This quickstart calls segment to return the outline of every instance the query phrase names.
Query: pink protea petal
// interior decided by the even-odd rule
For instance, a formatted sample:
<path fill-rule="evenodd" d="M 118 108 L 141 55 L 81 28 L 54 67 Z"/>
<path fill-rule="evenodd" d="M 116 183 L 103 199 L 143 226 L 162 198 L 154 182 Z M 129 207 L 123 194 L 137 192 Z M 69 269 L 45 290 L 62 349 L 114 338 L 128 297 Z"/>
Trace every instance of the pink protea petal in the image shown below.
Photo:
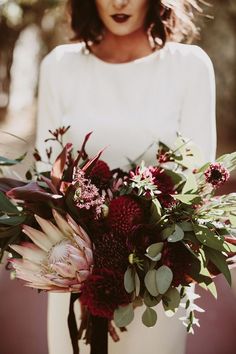
<path fill-rule="evenodd" d="M 85 250 L 83 249 L 88 247 L 87 241 L 86 243 L 82 238 L 81 238 L 75 234 L 74 233 L 73 237 L 77 244 L 81 250 Z"/>
<path fill-rule="evenodd" d="M 73 230 L 72 228 L 66 220 L 54 209 L 52 210 L 53 214 L 53 215 L 58 227 L 62 232 L 65 236 L 69 237 L 73 235 Z"/>
<path fill-rule="evenodd" d="M 34 272 L 41 271 L 41 266 L 39 264 L 33 263 L 31 261 L 24 259 L 11 259 L 10 261 L 14 268 L 14 269 L 18 269 L 24 271 L 30 271 Z"/>
<path fill-rule="evenodd" d="M 71 285 L 71 287 L 69 287 L 73 290 L 74 290 L 78 291 L 76 292 L 81 291 L 82 287 L 82 285 L 81 284 L 77 284 L 75 285 Z"/>
<path fill-rule="evenodd" d="M 78 284 L 78 283 L 77 279 L 72 280 L 66 279 L 53 278 L 52 281 L 51 279 L 52 284 L 62 287 L 70 287 L 70 286 Z"/>
<path fill-rule="evenodd" d="M 74 278 L 75 276 L 75 272 L 73 268 L 69 265 L 61 262 L 57 262 L 51 266 L 53 270 L 63 277 Z"/>
<path fill-rule="evenodd" d="M 28 244 L 24 243 L 24 246 L 16 245 L 11 245 L 10 247 L 19 254 L 25 259 L 26 259 L 37 264 L 39 264 L 44 261 L 45 261 L 46 257 L 46 253 L 37 246 L 32 244 L 29 244 L 31 246 L 25 246 L 28 245 Z"/>
<path fill-rule="evenodd" d="M 64 218 L 55 211 L 53 211 L 54 217 L 57 223 L 58 227 L 51 222 L 36 216 L 36 218 L 43 231 L 36 230 L 25 224 L 24 231 L 34 243 L 29 242 L 25 242 L 20 245 L 13 245 L 12 248 L 24 258 L 22 259 L 11 259 L 17 278 L 26 281 L 26 286 L 47 291 L 60 292 L 81 292 L 81 282 L 85 281 L 91 272 L 92 267 L 92 246 L 87 234 L 73 220 L 73 229 Z"/>
<path fill-rule="evenodd" d="M 23 228 L 23 232 L 39 247 L 43 250 L 47 252 L 50 250 L 53 245 L 49 238 L 42 232 L 31 227 L 27 225 L 24 225 Z"/>
<path fill-rule="evenodd" d="M 77 224 L 71 217 L 68 213 L 67 218 L 68 222 L 70 226 L 71 226 L 74 231 L 74 233 L 78 235 L 85 243 L 88 247 L 91 247 L 91 241 L 89 237 L 85 231 L 84 231 L 82 227 Z"/>
<path fill-rule="evenodd" d="M 85 258 L 80 256 L 78 256 L 71 254 L 69 258 L 75 270 L 84 269 L 89 269 L 88 264 Z"/>
<path fill-rule="evenodd" d="M 68 245 L 68 249 L 69 253 L 75 255 L 75 256 L 79 256 L 84 257 L 84 252 L 78 248 L 74 246 L 70 245 Z"/>
<path fill-rule="evenodd" d="M 48 237 L 53 244 L 55 244 L 58 242 L 62 241 L 65 237 L 59 229 L 53 224 L 49 221 L 42 218 L 37 215 L 34 216 L 41 227 L 43 231 Z"/>
<path fill-rule="evenodd" d="M 86 247 L 84 250 L 84 251 L 86 258 L 87 261 L 90 266 L 93 264 L 93 253 L 91 249 Z"/>
<path fill-rule="evenodd" d="M 90 273 L 90 271 L 86 270 L 82 270 L 84 271 L 79 271 L 77 274 L 77 278 L 79 282 L 81 282 L 85 281 L 88 277 Z"/>

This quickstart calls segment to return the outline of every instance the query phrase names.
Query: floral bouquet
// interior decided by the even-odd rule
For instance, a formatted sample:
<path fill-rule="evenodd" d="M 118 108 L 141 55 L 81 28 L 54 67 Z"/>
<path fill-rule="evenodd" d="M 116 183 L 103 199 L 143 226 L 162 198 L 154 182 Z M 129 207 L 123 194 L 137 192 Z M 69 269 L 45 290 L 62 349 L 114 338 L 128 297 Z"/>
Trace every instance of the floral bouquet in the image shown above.
<path fill-rule="evenodd" d="M 63 136 L 69 128 L 62 127 L 54 132 L 50 131 L 51 138 L 61 145 L 61 154 L 51 163 L 52 149 L 46 149 L 48 171 L 39 173 L 34 167 L 26 173 L 25 181 L 1 177 L 0 182 L 0 250 L 11 252 L 7 263 L 17 278 L 24 280 L 27 286 L 41 290 L 59 292 L 71 292 L 71 298 L 68 321 L 74 353 L 78 353 L 78 339 L 84 339 L 91 347 L 91 353 L 107 354 L 107 338 L 109 332 L 114 341 L 119 341 L 118 328 L 123 332 L 132 320 L 137 306 L 143 306 L 142 323 L 149 327 L 156 325 L 158 306 L 160 302 L 168 315 L 176 313 L 181 306 L 186 310 L 186 315 L 180 318 L 188 332 L 193 332 L 193 325 L 199 325 L 195 313 L 202 310 L 193 302 L 198 296 L 188 290 L 192 284 L 198 284 L 217 297 L 214 277 L 221 272 L 231 284 L 229 266 L 233 265 L 236 252 L 236 193 L 220 196 L 214 196 L 216 189 L 225 183 L 236 166 L 236 153 L 224 155 L 212 163 L 199 167 L 196 151 L 179 135 L 174 150 L 159 142 L 154 166 L 146 166 L 144 161 L 138 165 L 132 163 L 128 172 L 118 169 L 111 170 L 106 162 L 100 159 L 102 151 L 90 160 L 84 148 L 91 134 L 87 135 L 79 151 L 75 152 L 71 143 L 63 145 Z M 73 304 L 79 299 L 81 306 L 81 325 L 77 330 Z M 22 159 L 12 160 L 1 157 L 0 165 L 13 165 Z M 35 149 L 34 158 L 42 162 L 39 152 Z"/>

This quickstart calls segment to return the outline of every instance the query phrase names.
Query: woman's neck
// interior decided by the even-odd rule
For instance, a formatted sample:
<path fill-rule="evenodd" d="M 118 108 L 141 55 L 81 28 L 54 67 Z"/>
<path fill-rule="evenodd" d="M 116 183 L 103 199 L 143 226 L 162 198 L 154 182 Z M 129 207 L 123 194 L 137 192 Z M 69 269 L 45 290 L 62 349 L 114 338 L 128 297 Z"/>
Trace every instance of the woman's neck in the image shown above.
<path fill-rule="evenodd" d="M 92 53 L 102 60 L 113 63 L 123 63 L 131 61 L 148 55 L 153 52 L 146 32 L 140 30 L 128 35 L 124 36 L 117 36 L 107 31 L 99 44 L 92 44 L 91 49 Z"/>

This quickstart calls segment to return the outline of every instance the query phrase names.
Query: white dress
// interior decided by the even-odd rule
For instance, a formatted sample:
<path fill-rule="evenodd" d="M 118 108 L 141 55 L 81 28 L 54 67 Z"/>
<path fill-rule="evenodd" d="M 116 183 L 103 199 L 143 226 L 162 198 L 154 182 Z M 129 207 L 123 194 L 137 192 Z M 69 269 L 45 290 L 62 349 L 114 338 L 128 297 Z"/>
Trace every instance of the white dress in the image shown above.
<path fill-rule="evenodd" d="M 102 158 L 114 167 L 127 165 L 127 157 L 133 161 L 145 151 L 143 158 L 150 163 L 154 161 L 156 143 L 159 139 L 173 147 L 177 130 L 200 146 L 205 160 L 214 160 L 216 145 L 215 110 L 215 82 L 213 66 L 207 54 L 199 46 L 168 42 L 164 48 L 145 57 L 131 62 L 115 64 L 102 61 L 92 54 L 84 52 L 82 44 L 63 45 L 54 49 L 42 62 L 40 74 L 37 138 L 37 145 L 41 151 L 44 146 L 43 141 L 48 135 L 48 129 L 54 129 L 63 125 L 72 125 L 66 139 L 72 142 L 79 148 L 86 133 L 93 131 L 87 150 L 90 155 L 95 155 L 101 148 L 108 146 Z M 180 314 L 176 314 L 172 319 L 167 319 L 159 303 L 158 308 L 159 320 L 154 328 L 148 329 L 143 326 L 140 318 L 144 309 L 135 309 L 136 316 L 127 333 L 122 333 L 120 343 L 114 343 L 109 338 L 109 354 L 185 354 L 186 329 L 179 320 Z M 72 354 L 66 318 L 68 313 L 69 301 L 69 294 L 49 294 L 48 313 L 48 334 L 49 354 Z M 80 343 L 82 354 L 89 354 L 89 348 Z"/>

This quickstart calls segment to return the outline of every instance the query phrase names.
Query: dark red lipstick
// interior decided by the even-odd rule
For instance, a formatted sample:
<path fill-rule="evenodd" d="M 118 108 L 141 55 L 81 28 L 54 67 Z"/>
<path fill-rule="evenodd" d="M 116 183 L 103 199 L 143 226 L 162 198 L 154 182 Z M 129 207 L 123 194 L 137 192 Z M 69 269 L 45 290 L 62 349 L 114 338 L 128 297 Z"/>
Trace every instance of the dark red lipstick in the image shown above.
<path fill-rule="evenodd" d="M 127 21 L 131 16 L 130 15 L 122 14 L 115 14 L 111 16 L 115 22 L 119 23 L 123 23 Z"/>

